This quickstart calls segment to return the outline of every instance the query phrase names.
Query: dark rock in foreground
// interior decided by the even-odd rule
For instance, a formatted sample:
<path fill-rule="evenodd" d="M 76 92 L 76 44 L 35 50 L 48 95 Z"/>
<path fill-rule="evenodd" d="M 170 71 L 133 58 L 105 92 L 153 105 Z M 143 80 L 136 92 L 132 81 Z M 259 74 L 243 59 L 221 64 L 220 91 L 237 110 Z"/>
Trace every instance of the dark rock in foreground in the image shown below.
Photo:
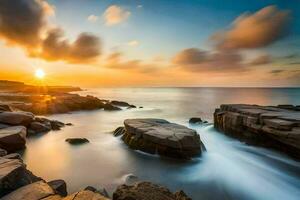
<path fill-rule="evenodd" d="M 55 191 L 55 192 L 61 196 L 67 196 L 68 192 L 67 194 L 67 186 L 65 181 L 60 179 L 58 180 L 49 181 L 47 184 Z"/>
<path fill-rule="evenodd" d="M 269 147 L 282 151 L 296 158 L 300 159 L 300 111 L 295 107 L 284 105 L 278 107 L 272 106 L 260 106 L 256 105 L 234 104 L 232 105 L 221 105 L 220 108 L 216 109 L 214 115 L 214 127 L 222 131 L 227 134 L 247 142 L 247 143 Z"/>
<path fill-rule="evenodd" d="M 179 158 L 190 158 L 197 155 L 201 154 L 201 142 L 200 137 L 195 130 L 190 129 L 184 126 L 178 124 L 172 123 L 162 119 L 128 119 L 124 121 L 125 128 L 125 132 L 122 138 L 127 145 L 131 148 L 153 154 L 157 154 L 170 157 Z"/>
<path fill-rule="evenodd" d="M 26 165 L 23 163 L 21 159 L 11 159 L 0 157 L 0 197 L 1 197 L 6 194 L 21 187 L 32 183 L 37 181 L 42 180 L 31 173 L 31 172 L 26 169 Z"/>
<path fill-rule="evenodd" d="M 67 142 L 73 145 L 84 144 L 85 143 L 89 143 L 89 140 L 85 138 L 69 138 L 65 140 Z"/>
<path fill-rule="evenodd" d="M 119 186 L 113 195 L 113 200 L 192 200 L 182 191 L 181 191 L 174 193 L 170 192 L 167 188 L 148 182 L 142 182 L 136 184 L 132 186 L 124 185 Z"/>
<path fill-rule="evenodd" d="M 33 183 L 20 188 L 13 192 L 3 197 L 2 200 L 40 200 L 55 194 L 55 192 L 46 182 L 42 181 L 38 181 L 38 182 Z"/>

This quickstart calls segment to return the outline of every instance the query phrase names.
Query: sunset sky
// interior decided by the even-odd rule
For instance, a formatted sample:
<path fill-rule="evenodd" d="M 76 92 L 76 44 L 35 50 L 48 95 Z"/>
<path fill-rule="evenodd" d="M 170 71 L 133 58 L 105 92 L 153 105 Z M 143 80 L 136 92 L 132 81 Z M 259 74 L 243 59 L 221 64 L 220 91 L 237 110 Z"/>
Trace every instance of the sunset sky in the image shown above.
<path fill-rule="evenodd" d="M 45 73 L 44 83 L 50 85 L 72 85 L 86 87 L 103 87 L 192 86 L 300 86 L 300 0 L 245 0 L 241 1 L 231 0 L 129 0 L 125 1 L 85 0 L 0 0 L 0 79 L 24 81 L 33 84 L 37 82 L 34 74 L 37 69 L 42 69 Z"/>

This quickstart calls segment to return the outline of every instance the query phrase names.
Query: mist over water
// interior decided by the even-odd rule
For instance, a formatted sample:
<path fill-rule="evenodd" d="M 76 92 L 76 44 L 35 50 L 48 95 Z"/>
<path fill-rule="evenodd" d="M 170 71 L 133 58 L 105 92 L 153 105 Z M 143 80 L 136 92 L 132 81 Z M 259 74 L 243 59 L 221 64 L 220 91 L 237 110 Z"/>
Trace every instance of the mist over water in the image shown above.
<path fill-rule="evenodd" d="M 202 199 L 287 199 L 299 199 L 300 193 L 300 162 L 295 161 L 284 155 L 274 151 L 246 145 L 236 140 L 217 132 L 212 125 L 202 126 L 193 126 L 188 124 L 188 118 L 197 116 L 212 123 L 213 112 L 215 108 L 224 103 L 245 103 L 265 105 L 290 104 L 300 104 L 300 89 L 272 89 L 220 88 L 121 88 L 117 89 L 91 89 L 80 93 L 84 95 L 89 94 L 105 99 L 126 101 L 142 108 L 111 112 L 101 110 L 86 112 L 77 112 L 70 114 L 63 114 L 47 116 L 50 118 L 73 123 L 74 126 L 66 127 L 59 131 L 54 131 L 38 137 L 28 139 L 27 148 L 24 153 L 25 162 L 30 170 L 35 174 L 48 180 L 55 179 L 64 179 L 67 183 L 69 192 L 73 192 L 88 185 L 105 187 L 111 193 L 115 190 L 116 186 L 124 182 L 126 175 L 133 174 L 141 180 L 146 180 L 165 185 L 173 191 L 182 189 L 195 200 Z M 112 136 L 110 132 L 122 124 L 125 118 L 143 118 L 163 118 L 167 120 L 188 126 L 198 132 L 207 149 L 203 156 L 187 162 L 164 158 L 131 150 L 118 138 Z M 85 137 L 90 140 L 89 144 L 78 146 L 72 146 L 64 141 L 69 137 Z"/>

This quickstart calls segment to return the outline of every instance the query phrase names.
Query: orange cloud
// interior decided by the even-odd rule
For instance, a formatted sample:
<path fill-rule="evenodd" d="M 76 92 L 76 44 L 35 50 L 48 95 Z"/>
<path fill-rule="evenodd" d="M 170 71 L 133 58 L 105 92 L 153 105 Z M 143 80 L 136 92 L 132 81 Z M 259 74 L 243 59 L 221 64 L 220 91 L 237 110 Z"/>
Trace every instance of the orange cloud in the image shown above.
<path fill-rule="evenodd" d="M 64 35 L 62 30 L 58 28 L 54 29 L 50 29 L 47 20 L 47 16 L 53 15 L 55 14 L 54 7 L 43 0 L 0 0 L 0 17 L 1 21 L 0 26 L 0 38 L 10 44 L 23 47 L 30 56 L 39 57 L 48 60 L 61 60 L 73 63 L 78 63 L 90 61 L 100 55 L 101 51 L 101 44 L 99 38 L 88 33 L 81 33 L 73 43 L 71 43 L 63 37 Z"/>
<path fill-rule="evenodd" d="M 110 26 L 118 24 L 123 22 L 128 19 L 131 14 L 132 13 L 124 9 L 119 6 L 115 5 L 111 5 L 113 6 L 109 6 L 104 13 L 104 17 L 106 25 Z"/>
<path fill-rule="evenodd" d="M 212 36 L 211 40 L 212 39 L 216 44 L 219 49 L 231 49 L 254 48 L 263 47 L 271 44 L 284 36 L 288 33 L 288 27 L 290 19 L 291 19 L 290 12 L 286 10 L 280 10 L 273 6 L 268 6 L 252 14 L 247 13 L 243 14 L 236 19 L 232 24 L 229 30 L 218 32 Z"/>

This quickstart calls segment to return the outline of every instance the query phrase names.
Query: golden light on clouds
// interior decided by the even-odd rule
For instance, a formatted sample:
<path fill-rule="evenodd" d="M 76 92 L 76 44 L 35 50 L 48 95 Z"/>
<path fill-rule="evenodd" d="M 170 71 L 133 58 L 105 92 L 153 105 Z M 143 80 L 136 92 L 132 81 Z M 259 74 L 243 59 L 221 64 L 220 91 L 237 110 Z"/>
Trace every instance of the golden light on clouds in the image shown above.
<path fill-rule="evenodd" d="M 104 13 L 104 17 L 106 25 L 110 26 L 118 24 L 123 22 L 128 19 L 131 14 L 132 13 L 128 11 L 119 6 L 115 5 L 112 5 L 108 7 Z"/>

